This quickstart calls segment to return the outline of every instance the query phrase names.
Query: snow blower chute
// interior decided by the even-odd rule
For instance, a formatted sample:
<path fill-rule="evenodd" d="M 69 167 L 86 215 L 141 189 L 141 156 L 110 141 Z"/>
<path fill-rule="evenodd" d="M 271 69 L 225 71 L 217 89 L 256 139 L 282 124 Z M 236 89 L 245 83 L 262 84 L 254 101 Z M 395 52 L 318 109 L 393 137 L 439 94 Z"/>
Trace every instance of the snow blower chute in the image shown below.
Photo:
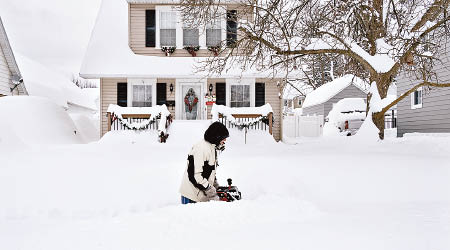
<path fill-rule="evenodd" d="M 232 202 L 236 200 L 240 200 L 241 198 L 241 193 L 236 186 L 232 186 L 232 179 L 230 178 L 228 179 L 227 180 L 228 186 L 219 186 L 217 189 L 217 194 L 219 198 L 221 201 Z"/>

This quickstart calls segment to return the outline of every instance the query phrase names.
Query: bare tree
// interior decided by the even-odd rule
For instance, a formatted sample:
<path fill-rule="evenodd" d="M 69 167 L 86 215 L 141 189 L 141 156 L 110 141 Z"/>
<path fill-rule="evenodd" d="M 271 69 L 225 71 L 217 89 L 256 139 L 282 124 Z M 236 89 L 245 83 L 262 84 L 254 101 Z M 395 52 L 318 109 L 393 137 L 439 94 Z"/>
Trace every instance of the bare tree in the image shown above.
<path fill-rule="evenodd" d="M 85 88 L 98 88 L 98 85 L 94 82 L 79 77 L 74 74 L 72 74 L 71 79 L 72 82 L 78 87 L 82 89 Z"/>
<path fill-rule="evenodd" d="M 381 98 L 385 98 L 393 79 L 402 71 L 415 72 L 415 76 L 422 81 L 381 110 L 372 109 L 372 120 L 379 130 L 380 139 L 384 139 L 384 113 L 401 100 L 422 86 L 439 87 L 450 87 L 450 83 L 442 83 L 433 72 L 433 65 L 439 61 L 435 55 L 445 46 L 449 35 L 448 29 L 449 17 L 448 13 L 450 0 L 350 0 L 248 0 L 232 1 L 234 5 L 225 5 L 231 1 L 221 0 L 181 0 L 181 9 L 185 20 L 193 25 L 203 25 L 218 17 L 225 17 L 227 8 L 237 9 L 238 30 L 236 39 L 230 47 L 230 41 L 223 41 L 219 56 L 208 58 L 203 69 L 218 73 L 237 63 L 244 69 L 252 67 L 263 70 L 270 69 L 277 72 L 285 72 L 287 77 L 297 73 L 298 65 L 312 56 L 341 56 L 345 64 L 342 72 L 354 74 L 375 84 Z M 368 98 L 369 107 L 373 93 L 369 93 Z"/>

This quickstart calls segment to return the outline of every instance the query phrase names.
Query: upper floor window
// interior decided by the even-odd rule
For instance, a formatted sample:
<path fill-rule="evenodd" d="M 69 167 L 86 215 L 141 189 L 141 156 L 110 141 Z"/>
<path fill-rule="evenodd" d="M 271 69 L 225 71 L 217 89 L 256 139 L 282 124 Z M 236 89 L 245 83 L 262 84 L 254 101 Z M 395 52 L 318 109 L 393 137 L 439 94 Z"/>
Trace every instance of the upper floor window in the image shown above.
<path fill-rule="evenodd" d="M 422 108 L 423 89 L 422 87 L 421 87 L 414 91 L 414 92 L 411 96 L 411 108 L 414 109 L 418 108 Z"/>
<path fill-rule="evenodd" d="M 199 29 L 197 28 L 188 27 L 186 24 L 184 24 L 183 29 L 183 46 L 199 46 Z"/>
<path fill-rule="evenodd" d="M 222 39 L 221 34 L 222 33 L 221 26 L 221 20 L 215 19 L 208 23 L 206 29 L 206 46 L 210 47 L 211 46 L 219 46 L 221 42 Z"/>
<path fill-rule="evenodd" d="M 176 12 L 172 11 L 161 11 L 160 14 L 160 46 L 176 46 L 176 30 L 177 16 Z"/>

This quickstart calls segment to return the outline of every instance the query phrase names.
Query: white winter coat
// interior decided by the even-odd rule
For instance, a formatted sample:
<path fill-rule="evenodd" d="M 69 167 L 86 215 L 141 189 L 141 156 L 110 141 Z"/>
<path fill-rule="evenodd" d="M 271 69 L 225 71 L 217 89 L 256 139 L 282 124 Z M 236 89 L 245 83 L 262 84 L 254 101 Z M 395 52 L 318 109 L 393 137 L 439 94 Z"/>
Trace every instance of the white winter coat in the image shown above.
<path fill-rule="evenodd" d="M 193 146 L 188 156 L 187 165 L 186 169 L 184 173 L 180 189 L 181 195 L 192 200 L 198 202 L 209 201 L 204 192 L 210 185 L 214 185 L 216 174 L 216 168 L 217 166 L 215 145 L 203 140 Z"/>

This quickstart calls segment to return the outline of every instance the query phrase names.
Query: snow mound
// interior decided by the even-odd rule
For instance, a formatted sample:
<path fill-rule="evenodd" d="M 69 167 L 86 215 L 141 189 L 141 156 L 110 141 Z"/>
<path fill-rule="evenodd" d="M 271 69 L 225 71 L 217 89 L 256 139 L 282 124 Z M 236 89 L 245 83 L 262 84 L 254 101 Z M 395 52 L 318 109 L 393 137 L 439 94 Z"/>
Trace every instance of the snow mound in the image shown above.
<path fill-rule="evenodd" d="M 316 105 L 321 104 L 327 101 L 340 92 L 352 84 L 358 88 L 365 92 L 364 82 L 359 78 L 353 75 L 348 74 L 343 76 L 321 86 L 307 95 L 303 104 L 302 108 L 310 107 Z"/>
<path fill-rule="evenodd" d="M 74 144 L 83 142 L 81 136 L 78 132 L 74 123 L 64 109 L 46 98 L 26 96 L 15 96 L 11 97 L 4 97 L 0 98 L 0 115 L 2 118 L 1 126 L 3 127 L 0 131 L 1 144 L 17 144 L 20 140 L 25 144 Z"/>
<path fill-rule="evenodd" d="M 20 70 L 23 76 L 25 85 L 30 96 L 37 96 L 46 97 L 61 106 L 68 107 L 68 103 L 75 104 L 90 109 L 97 110 L 97 106 L 91 96 L 87 94 L 79 88 L 61 73 L 51 69 L 37 62 L 22 55 L 17 54 L 16 58 L 20 66 Z"/>

